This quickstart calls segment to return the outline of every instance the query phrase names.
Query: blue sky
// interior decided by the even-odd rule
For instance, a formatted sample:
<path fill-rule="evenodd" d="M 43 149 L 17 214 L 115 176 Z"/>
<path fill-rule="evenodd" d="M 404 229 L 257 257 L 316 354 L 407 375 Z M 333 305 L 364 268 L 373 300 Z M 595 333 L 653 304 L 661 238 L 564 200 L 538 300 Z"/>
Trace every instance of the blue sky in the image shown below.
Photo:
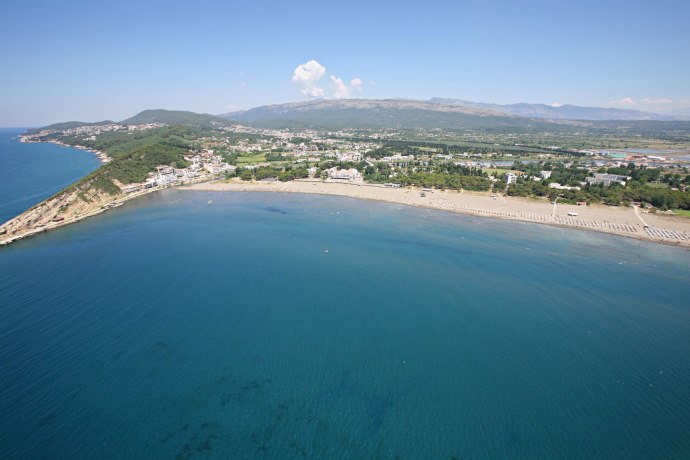
<path fill-rule="evenodd" d="M 0 126 L 28 126 L 75 119 L 89 121 L 105 119 L 120 120 L 150 107 L 218 113 L 267 104 L 310 99 L 309 93 L 325 97 L 406 98 L 454 97 L 468 100 L 499 103 L 536 102 L 619 107 L 670 113 L 690 109 L 690 1 L 519 1 L 392 2 L 358 1 L 333 2 L 197 1 L 45 2 L 5 0 L 0 10 Z M 311 74 L 294 70 L 310 61 Z M 308 79 L 312 76 L 323 75 L 317 82 Z"/>

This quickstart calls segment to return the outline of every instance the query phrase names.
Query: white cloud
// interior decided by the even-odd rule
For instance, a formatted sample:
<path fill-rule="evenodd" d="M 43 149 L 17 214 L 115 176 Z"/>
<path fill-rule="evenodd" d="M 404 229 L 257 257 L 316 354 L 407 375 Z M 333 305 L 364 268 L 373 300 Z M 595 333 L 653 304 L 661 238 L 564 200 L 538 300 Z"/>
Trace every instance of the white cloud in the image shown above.
<path fill-rule="evenodd" d="M 659 99 L 651 98 L 648 97 L 641 100 L 641 103 L 649 105 L 651 105 L 672 104 L 674 100 L 667 98 L 657 98 Z"/>
<path fill-rule="evenodd" d="M 292 81 L 300 85 L 302 94 L 311 97 L 324 97 L 325 91 L 323 87 L 319 86 L 320 81 L 326 75 L 326 68 L 315 60 L 310 60 L 294 68 Z M 350 80 L 349 85 L 344 82 L 342 78 L 332 75 L 329 78 L 332 91 L 332 97 L 338 99 L 345 98 L 349 98 L 351 91 L 361 91 L 363 87 L 363 81 L 360 77 L 355 77 Z"/>
<path fill-rule="evenodd" d="M 548 104 L 552 107 L 553 107 L 557 108 L 563 106 L 561 105 L 564 105 L 559 102 L 552 102 L 554 103 Z"/>
<path fill-rule="evenodd" d="M 349 97 L 349 93 L 350 91 L 346 84 L 344 83 L 342 79 L 332 75 L 330 76 L 331 84 L 333 88 L 333 95 L 336 99 L 347 98 Z"/>
<path fill-rule="evenodd" d="M 326 69 L 317 60 L 311 60 L 302 64 L 301 64 L 294 69 L 292 80 L 294 82 L 315 83 L 325 75 Z"/>
<path fill-rule="evenodd" d="M 361 91 L 363 86 L 363 82 L 360 78 L 356 77 L 351 80 L 349 86 L 345 84 L 341 78 L 332 75 L 330 77 L 331 83 L 333 90 L 333 97 L 337 99 L 346 98 L 350 98 L 350 92 L 354 90 Z"/>
<path fill-rule="evenodd" d="M 635 105 L 635 101 L 630 97 L 626 97 L 619 100 L 614 100 L 609 102 L 609 104 L 619 106 L 630 106 Z"/>
<path fill-rule="evenodd" d="M 312 97 L 322 97 L 324 93 L 324 89 L 318 86 L 318 82 L 326 74 L 326 68 L 317 61 L 315 60 L 311 60 L 302 64 L 301 64 L 294 69 L 293 74 L 292 81 L 302 85 L 302 94 Z"/>
<path fill-rule="evenodd" d="M 316 86 L 309 86 L 302 89 L 302 94 L 312 97 L 316 98 L 323 97 L 324 93 L 324 89 L 320 87 Z"/>

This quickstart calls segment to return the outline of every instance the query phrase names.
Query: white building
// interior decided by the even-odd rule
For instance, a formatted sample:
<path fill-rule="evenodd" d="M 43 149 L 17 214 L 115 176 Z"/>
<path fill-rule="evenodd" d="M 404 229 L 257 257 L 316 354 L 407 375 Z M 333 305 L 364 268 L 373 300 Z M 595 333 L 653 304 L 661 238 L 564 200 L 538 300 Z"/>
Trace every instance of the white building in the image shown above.
<path fill-rule="evenodd" d="M 350 161 L 354 162 L 361 161 L 362 157 L 362 156 L 359 152 L 355 152 L 349 151 L 351 152 L 337 153 L 336 156 L 339 161 Z"/>
<path fill-rule="evenodd" d="M 163 185 L 174 182 L 177 180 L 175 173 L 173 168 L 168 166 L 157 166 L 157 172 L 156 179 L 159 185 Z"/>
<path fill-rule="evenodd" d="M 414 155 L 408 155 L 394 154 L 394 155 L 386 157 L 381 158 L 379 161 L 385 162 L 392 166 L 403 167 L 407 167 L 414 159 Z"/>
<path fill-rule="evenodd" d="M 587 182 L 593 185 L 603 184 L 605 186 L 609 186 L 615 183 L 625 186 L 630 177 L 626 176 L 611 174 L 595 173 L 593 177 L 586 177 Z"/>
<path fill-rule="evenodd" d="M 567 186 L 559 184 L 554 182 L 549 184 L 549 188 L 560 190 L 580 190 L 580 186 Z"/>
<path fill-rule="evenodd" d="M 358 170 L 354 168 L 348 169 L 343 169 L 339 170 L 335 167 L 327 170 L 329 175 L 330 179 L 339 180 L 348 180 L 352 181 L 357 180 L 361 180 L 362 177 Z"/>
<path fill-rule="evenodd" d="M 506 172 L 505 175 L 505 180 L 507 184 L 508 185 L 513 184 L 517 182 L 517 176 L 515 173 L 511 172 Z"/>

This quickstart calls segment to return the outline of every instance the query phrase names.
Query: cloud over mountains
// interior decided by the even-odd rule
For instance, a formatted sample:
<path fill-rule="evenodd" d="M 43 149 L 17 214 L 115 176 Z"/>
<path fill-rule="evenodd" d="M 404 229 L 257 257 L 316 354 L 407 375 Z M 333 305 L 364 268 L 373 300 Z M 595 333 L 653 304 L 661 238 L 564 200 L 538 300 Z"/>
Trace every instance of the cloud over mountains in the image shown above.
<path fill-rule="evenodd" d="M 320 86 L 320 82 L 326 73 L 326 68 L 316 60 L 310 60 L 297 66 L 293 71 L 292 82 L 301 86 L 301 93 L 306 96 L 313 98 L 321 98 L 325 97 L 326 91 L 324 87 Z M 349 85 L 344 82 L 343 79 L 335 75 L 330 75 L 329 79 L 330 83 L 331 97 L 337 99 L 348 99 L 353 91 L 361 91 L 363 87 L 363 79 L 356 77 L 351 79 Z"/>

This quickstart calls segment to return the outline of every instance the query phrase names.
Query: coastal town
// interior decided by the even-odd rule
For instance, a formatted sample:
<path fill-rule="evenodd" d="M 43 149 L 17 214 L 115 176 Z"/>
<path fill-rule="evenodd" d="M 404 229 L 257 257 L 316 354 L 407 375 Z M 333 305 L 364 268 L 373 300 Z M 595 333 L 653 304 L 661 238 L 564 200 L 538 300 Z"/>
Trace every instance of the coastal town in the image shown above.
<path fill-rule="evenodd" d="M 625 186 L 628 176 L 605 174 L 598 172 L 603 168 L 626 167 L 630 165 L 686 174 L 690 163 L 690 153 L 681 151 L 678 157 L 671 151 L 655 154 L 633 149 L 579 149 L 551 146 L 536 149 L 520 144 L 498 144 L 448 153 L 443 148 L 432 146 L 416 148 L 417 154 L 394 152 L 381 156 L 379 152 L 383 139 L 397 139 L 403 133 L 393 130 L 366 132 L 350 129 L 328 132 L 305 130 L 300 131 L 260 129 L 242 125 L 218 126 L 215 134 L 198 138 L 198 144 L 210 147 L 191 151 L 183 158 L 189 163 L 189 167 L 168 169 L 164 164 L 143 183 L 130 185 L 126 190 L 185 182 L 191 179 L 212 176 L 240 169 L 252 169 L 289 163 L 297 166 L 329 161 L 340 163 L 363 163 L 370 167 L 383 163 L 389 170 L 389 177 L 393 178 L 409 168 L 415 171 L 429 170 L 434 163 L 450 162 L 454 165 L 481 169 L 501 173 L 507 185 L 515 183 L 519 177 L 546 181 L 552 188 L 567 189 L 568 185 L 550 181 L 551 170 L 540 171 L 539 175 L 523 176 L 523 172 L 515 168 L 515 164 L 548 163 L 550 168 L 557 165 L 567 168 L 576 167 L 590 174 L 585 181 L 580 181 L 580 186 L 603 184 L 608 187 L 614 183 Z M 110 123 L 79 126 L 66 129 L 44 129 L 21 137 L 21 142 L 38 142 L 47 141 L 89 150 L 88 142 L 105 133 L 145 131 L 163 127 L 163 122 L 129 125 Z M 358 168 L 358 174 L 341 175 L 334 171 L 329 178 L 353 180 L 362 178 L 363 168 Z M 105 164 L 111 160 L 103 151 L 94 150 Z M 489 174 L 492 181 L 500 178 L 495 174 Z M 238 138 L 237 134 L 246 134 L 252 137 Z M 70 138 L 70 145 L 59 139 Z"/>
<path fill-rule="evenodd" d="M 136 174 L 132 173 L 132 160 L 124 160 L 126 153 L 107 153 L 113 143 L 135 142 L 176 127 L 158 121 L 132 124 L 110 122 L 50 127 L 26 133 L 21 142 L 50 142 L 92 151 L 113 171 L 108 180 L 118 191 L 112 200 L 98 193 L 100 206 L 76 207 L 77 213 L 64 203 L 50 220 L 41 222 L 33 231 L 53 228 L 114 207 L 142 194 L 175 186 L 209 190 L 282 191 L 335 194 L 402 203 L 488 217 L 522 220 L 614 233 L 671 243 L 690 244 L 690 220 L 677 216 L 671 202 L 657 200 L 658 192 L 629 198 L 627 190 L 662 191 L 684 197 L 690 185 L 690 156 L 685 151 L 613 148 L 602 149 L 506 142 L 518 140 L 510 136 L 499 139 L 478 135 L 480 141 L 448 143 L 449 132 L 427 133 L 426 140 L 418 140 L 419 134 L 389 130 L 344 129 L 333 131 L 314 130 L 262 129 L 239 124 L 212 123 L 205 127 L 188 128 L 181 139 L 186 147 L 177 148 L 178 154 L 164 162 L 137 164 Z M 0 230 L 10 241 L 23 234 L 18 230 L 10 231 L 6 225 Z"/>

